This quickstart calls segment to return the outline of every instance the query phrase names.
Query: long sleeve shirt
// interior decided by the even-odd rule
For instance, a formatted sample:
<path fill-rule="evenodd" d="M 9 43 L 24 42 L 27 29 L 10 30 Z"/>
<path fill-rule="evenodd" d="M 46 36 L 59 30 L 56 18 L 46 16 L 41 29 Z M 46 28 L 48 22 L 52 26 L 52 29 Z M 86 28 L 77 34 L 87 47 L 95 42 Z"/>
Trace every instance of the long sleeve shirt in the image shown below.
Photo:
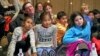
<path fill-rule="evenodd" d="M 72 43 L 77 41 L 77 40 L 81 38 L 82 39 L 86 41 L 90 41 L 91 28 L 90 23 L 88 21 L 85 27 L 85 28 L 80 27 L 76 26 L 74 26 L 69 29 L 68 29 L 63 38 L 63 43 L 66 44 Z"/>
<path fill-rule="evenodd" d="M 17 29 L 16 27 L 12 36 L 12 39 L 8 48 L 7 56 L 13 56 L 14 54 L 15 48 L 15 44 L 16 46 L 17 41 L 21 41 L 22 40 L 23 30 L 22 32 L 22 27 L 17 27 Z M 32 49 L 33 52 L 36 52 L 35 41 L 35 37 L 34 33 L 32 29 L 31 29 L 25 34 L 30 36 L 30 42 Z"/>
<path fill-rule="evenodd" d="M 35 32 L 37 42 L 36 46 L 39 47 L 56 47 L 57 46 L 56 37 L 56 33 L 57 29 L 55 25 L 51 25 L 51 26 L 47 28 L 43 27 L 40 23 L 39 25 L 36 25 L 34 30 Z"/>
<path fill-rule="evenodd" d="M 61 44 L 61 41 L 66 31 L 67 28 L 68 27 L 61 24 L 59 22 L 56 24 L 57 28 L 57 44 Z"/>

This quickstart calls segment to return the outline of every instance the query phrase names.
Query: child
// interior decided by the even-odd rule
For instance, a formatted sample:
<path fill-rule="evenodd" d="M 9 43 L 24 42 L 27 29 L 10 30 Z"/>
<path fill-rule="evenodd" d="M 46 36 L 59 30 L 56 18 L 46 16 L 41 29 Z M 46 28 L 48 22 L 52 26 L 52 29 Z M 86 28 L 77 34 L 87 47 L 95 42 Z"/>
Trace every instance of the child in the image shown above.
<path fill-rule="evenodd" d="M 7 56 L 14 56 L 18 55 L 19 51 L 19 49 L 22 49 L 23 53 L 25 53 L 25 56 L 29 55 L 28 52 L 29 48 L 31 47 L 31 48 L 33 52 L 32 56 L 33 55 L 36 55 L 36 51 L 35 42 L 35 37 L 34 33 L 32 29 L 33 25 L 33 22 L 31 17 L 26 16 L 22 23 L 22 26 L 15 28 L 12 38 L 12 39 L 9 46 L 7 54 Z"/>
<path fill-rule="evenodd" d="M 38 56 L 42 56 L 40 55 L 45 56 L 51 55 L 49 56 L 55 56 L 55 51 L 51 48 L 53 47 L 57 47 L 56 38 L 56 33 L 57 29 L 56 26 L 52 25 L 51 21 L 52 19 L 51 20 L 51 15 L 49 13 L 43 12 L 45 13 L 42 13 L 40 17 L 42 22 L 42 24 L 36 25 L 34 30 L 35 30 L 36 35 L 35 33 L 36 36 L 37 44 L 36 43 L 37 48 Z"/>
<path fill-rule="evenodd" d="M 56 16 L 57 15 L 53 14 L 53 7 L 51 3 L 45 3 L 43 7 L 44 11 L 45 12 L 46 12 L 50 13 L 52 20 L 52 24 L 56 24 Z"/>
<path fill-rule="evenodd" d="M 83 3 L 81 9 L 82 14 L 84 18 L 86 21 L 91 22 L 91 20 L 89 16 L 88 15 L 89 11 L 89 7 L 88 4 Z"/>
<path fill-rule="evenodd" d="M 93 11 L 89 11 L 88 15 L 91 19 L 93 22 L 94 18 L 95 20 L 94 13 Z"/>
<path fill-rule="evenodd" d="M 41 24 L 40 16 L 43 12 L 43 6 L 42 2 L 38 2 L 35 6 L 35 16 L 34 14 L 35 19 L 34 17 L 35 24 Z"/>
<path fill-rule="evenodd" d="M 66 13 L 64 11 L 60 11 L 59 13 L 58 11 L 57 17 L 58 21 L 57 19 L 57 24 L 56 24 L 58 32 L 57 30 L 57 43 L 59 46 L 62 42 L 61 43 L 62 38 L 64 35 L 68 25 L 68 21 L 67 23 L 68 19 Z"/>
<path fill-rule="evenodd" d="M 100 42 L 99 44 L 100 40 L 100 11 L 99 11 L 95 9 L 94 11 L 95 17 L 92 28 L 92 42 L 95 43 L 98 56 L 100 56 Z"/>
<path fill-rule="evenodd" d="M 90 28 L 90 23 L 85 21 L 84 17 L 80 14 L 82 13 L 76 12 L 72 14 L 70 18 L 71 22 L 72 23 L 71 28 L 68 29 L 63 38 L 63 43 L 66 44 L 67 44 L 67 56 L 75 56 L 75 51 L 77 47 L 76 46 L 80 43 L 86 43 L 88 47 L 90 47 L 89 41 L 90 43 L 90 38 L 91 30 L 90 32 L 91 28 L 90 30 L 91 26 Z M 83 45 L 83 47 L 84 47 L 84 46 Z M 89 48 L 89 49 L 90 49 L 91 48 Z M 83 56 L 84 56 L 84 55 L 83 54 Z"/>

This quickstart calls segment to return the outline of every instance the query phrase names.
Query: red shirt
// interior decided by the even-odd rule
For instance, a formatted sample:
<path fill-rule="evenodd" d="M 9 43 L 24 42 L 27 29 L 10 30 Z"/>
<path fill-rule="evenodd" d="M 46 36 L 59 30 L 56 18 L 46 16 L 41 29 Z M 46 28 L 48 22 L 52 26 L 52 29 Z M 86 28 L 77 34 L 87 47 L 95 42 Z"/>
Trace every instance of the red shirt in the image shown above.
<path fill-rule="evenodd" d="M 93 37 L 92 40 L 93 43 L 95 43 L 96 49 L 98 54 L 100 54 L 100 39 L 98 39 L 95 37 Z"/>
<path fill-rule="evenodd" d="M 25 33 L 23 33 L 22 36 L 22 40 L 26 40 L 27 37 Z"/>

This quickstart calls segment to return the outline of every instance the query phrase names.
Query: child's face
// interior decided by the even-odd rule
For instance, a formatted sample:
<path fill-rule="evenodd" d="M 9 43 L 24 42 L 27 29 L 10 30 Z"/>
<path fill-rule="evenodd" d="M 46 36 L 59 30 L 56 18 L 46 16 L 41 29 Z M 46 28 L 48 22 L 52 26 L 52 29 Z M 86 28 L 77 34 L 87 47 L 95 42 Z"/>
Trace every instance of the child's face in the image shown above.
<path fill-rule="evenodd" d="M 33 26 L 33 22 L 32 19 L 28 19 L 24 22 L 24 26 L 26 30 L 30 30 Z"/>
<path fill-rule="evenodd" d="M 51 13 L 52 11 L 52 7 L 48 6 L 46 8 L 46 12 L 47 12 Z"/>
<path fill-rule="evenodd" d="M 99 13 L 95 15 L 96 18 L 100 18 L 100 14 Z"/>
<path fill-rule="evenodd" d="M 67 16 L 63 16 L 62 18 L 61 16 L 60 23 L 61 23 L 65 25 L 67 22 Z"/>
<path fill-rule="evenodd" d="M 82 26 L 84 22 L 83 18 L 82 17 L 78 15 L 78 16 L 75 17 L 74 21 L 75 25 L 80 26 Z"/>
<path fill-rule="evenodd" d="M 89 13 L 89 17 L 93 20 L 94 18 L 94 14 L 93 13 Z"/>
<path fill-rule="evenodd" d="M 44 27 L 49 27 L 51 24 L 51 20 L 49 16 L 47 15 L 45 15 L 43 20 L 42 23 Z"/>
<path fill-rule="evenodd" d="M 38 10 L 41 11 L 43 10 L 43 8 L 42 4 L 38 4 Z"/>
<path fill-rule="evenodd" d="M 84 13 L 87 14 L 89 13 L 89 9 L 88 6 L 85 6 L 82 8 Z"/>

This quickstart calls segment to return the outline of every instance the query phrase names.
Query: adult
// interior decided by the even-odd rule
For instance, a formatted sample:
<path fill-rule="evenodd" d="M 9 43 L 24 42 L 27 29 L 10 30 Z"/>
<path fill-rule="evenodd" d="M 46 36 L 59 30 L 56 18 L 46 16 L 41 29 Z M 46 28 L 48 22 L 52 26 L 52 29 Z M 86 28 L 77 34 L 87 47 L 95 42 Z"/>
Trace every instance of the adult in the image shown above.
<path fill-rule="evenodd" d="M 20 12 L 16 19 L 12 22 L 11 21 L 10 27 L 10 31 L 13 32 L 16 27 L 21 26 L 22 20 L 24 19 L 24 15 L 25 17 L 26 15 L 32 17 L 33 22 L 34 20 L 34 16 L 35 10 L 33 6 L 30 2 L 25 2 L 27 3 L 24 3 L 22 8 L 23 14 L 21 13 Z"/>

